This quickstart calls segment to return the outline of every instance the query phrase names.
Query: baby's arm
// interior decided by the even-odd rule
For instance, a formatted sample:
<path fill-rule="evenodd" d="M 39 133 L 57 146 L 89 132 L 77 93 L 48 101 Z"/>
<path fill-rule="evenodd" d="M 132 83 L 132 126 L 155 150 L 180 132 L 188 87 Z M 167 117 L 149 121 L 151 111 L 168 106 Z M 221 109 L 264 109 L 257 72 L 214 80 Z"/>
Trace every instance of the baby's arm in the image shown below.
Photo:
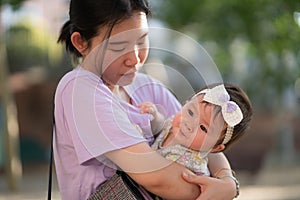
<path fill-rule="evenodd" d="M 165 119 L 164 115 L 160 113 L 155 105 L 156 104 L 154 104 L 150 102 L 144 102 L 140 104 L 137 107 L 141 109 L 141 113 L 148 113 L 152 115 L 154 119 L 151 121 L 151 125 L 152 131 L 154 135 L 160 132 L 162 129 Z"/>

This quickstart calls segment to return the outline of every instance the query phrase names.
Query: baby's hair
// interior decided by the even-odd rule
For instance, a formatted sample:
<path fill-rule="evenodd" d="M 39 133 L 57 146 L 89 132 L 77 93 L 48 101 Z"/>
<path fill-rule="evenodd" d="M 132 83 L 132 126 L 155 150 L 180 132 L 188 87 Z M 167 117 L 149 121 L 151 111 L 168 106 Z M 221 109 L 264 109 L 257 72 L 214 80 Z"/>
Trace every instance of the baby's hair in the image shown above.
<path fill-rule="evenodd" d="M 250 100 L 248 96 L 242 88 L 236 85 L 231 84 L 227 83 L 223 83 L 227 92 L 228 92 L 231 101 L 234 101 L 240 108 L 243 114 L 243 118 L 241 122 L 238 124 L 234 126 L 233 133 L 231 138 L 225 145 L 225 149 L 228 149 L 228 147 L 244 134 L 250 126 L 251 118 L 252 120 L 253 111 L 252 106 Z M 227 127 L 221 134 L 215 146 L 222 144 L 223 141 L 225 136 L 226 131 Z M 212 84 L 205 87 L 200 90 L 200 91 L 208 88 L 212 88 L 221 84 Z M 214 111 L 221 114 L 221 107 L 217 106 L 216 105 L 217 109 Z"/>

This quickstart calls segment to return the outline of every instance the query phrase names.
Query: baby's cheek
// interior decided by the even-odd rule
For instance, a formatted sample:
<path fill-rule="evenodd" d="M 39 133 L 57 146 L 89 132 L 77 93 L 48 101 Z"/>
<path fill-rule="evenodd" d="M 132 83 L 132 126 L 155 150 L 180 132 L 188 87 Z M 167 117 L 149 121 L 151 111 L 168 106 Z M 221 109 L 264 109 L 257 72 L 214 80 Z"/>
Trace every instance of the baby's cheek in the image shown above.
<path fill-rule="evenodd" d="M 172 122 L 172 126 L 175 127 L 180 127 L 181 119 L 181 115 L 182 114 L 178 113 L 174 116 L 174 118 Z"/>

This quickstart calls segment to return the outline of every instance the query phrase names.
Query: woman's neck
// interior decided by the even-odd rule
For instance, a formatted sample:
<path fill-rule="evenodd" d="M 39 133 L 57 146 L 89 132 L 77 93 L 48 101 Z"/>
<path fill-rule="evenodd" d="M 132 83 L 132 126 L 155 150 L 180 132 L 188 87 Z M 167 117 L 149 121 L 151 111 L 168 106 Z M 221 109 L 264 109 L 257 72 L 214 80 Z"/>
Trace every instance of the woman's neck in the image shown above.
<path fill-rule="evenodd" d="M 126 91 L 123 87 L 124 86 L 115 85 L 111 84 L 103 79 L 104 78 L 100 76 L 98 71 L 94 68 L 86 67 L 81 67 L 84 68 L 86 70 L 87 70 L 95 74 L 100 77 L 101 77 L 101 78 L 103 82 L 110 90 L 114 95 L 127 102 L 131 104 L 131 99 L 129 95 L 128 95 Z"/>
<path fill-rule="evenodd" d="M 126 101 L 126 102 L 131 104 L 131 99 L 130 97 L 124 88 L 124 87 L 117 85 L 108 85 L 108 88 L 111 90 L 114 95 L 125 101 Z"/>
<path fill-rule="evenodd" d="M 91 72 L 97 76 L 101 78 L 101 75 L 98 69 L 94 67 L 90 67 L 89 65 L 85 66 L 87 65 L 82 65 L 81 63 L 80 67 L 86 70 Z M 83 64 L 83 61 L 82 62 Z"/>

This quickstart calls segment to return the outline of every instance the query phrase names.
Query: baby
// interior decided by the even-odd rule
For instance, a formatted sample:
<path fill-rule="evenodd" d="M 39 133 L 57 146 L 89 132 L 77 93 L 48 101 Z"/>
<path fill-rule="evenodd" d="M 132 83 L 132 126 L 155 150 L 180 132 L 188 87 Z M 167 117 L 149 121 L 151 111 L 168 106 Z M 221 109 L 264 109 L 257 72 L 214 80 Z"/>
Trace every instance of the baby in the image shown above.
<path fill-rule="evenodd" d="M 155 105 L 149 102 L 138 105 L 142 113 L 148 113 L 152 114 L 154 118 L 151 122 L 151 127 L 154 133 L 160 131 L 152 147 L 155 150 L 163 156 L 168 159 L 182 164 L 198 175 L 210 175 L 207 165 L 207 154 L 211 152 L 220 152 L 225 150 L 235 141 L 243 135 L 248 127 L 252 117 L 252 107 L 248 97 L 244 91 L 238 86 L 227 84 L 221 84 L 212 86 L 202 90 L 193 96 L 182 108 L 176 115 L 166 120 L 165 121 L 163 116 L 157 109 Z"/>

